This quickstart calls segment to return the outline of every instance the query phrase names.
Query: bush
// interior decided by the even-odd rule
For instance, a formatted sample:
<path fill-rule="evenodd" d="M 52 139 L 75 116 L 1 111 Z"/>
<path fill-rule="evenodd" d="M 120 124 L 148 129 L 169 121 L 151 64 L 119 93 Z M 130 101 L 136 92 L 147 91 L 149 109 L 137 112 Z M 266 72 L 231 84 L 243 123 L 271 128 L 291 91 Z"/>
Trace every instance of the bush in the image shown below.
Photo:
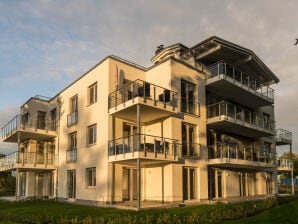
<path fill-rule="evenodd" d="M 298 199 L 297 196 L 290 196 L 286 197 L 268 198 L 264 200 L 259 200 L 247 202 L 226 203 L 217 203 L 210 205 L 187 206 L 181 208 L 155 209 L 137 212 L 119 211 L 117 214 L 113 213 L 94 216 L 87 215 L 84 217 L 78 213 L 70 213 L 66 216 L 56 216 L 47 214 L 46 211 L 42 214 L 34 215 L 10 213 L 0 212 L 0 220 L 27 224 L 36 223 L 53 224 L 51 223 L 64 224 L 120 224 L 124 223 L 131 224 L 148 224 L 152 223 L 161 224 L 171 223 L 175 224 L 194 223 L 212 223 L 225 220 L 239 219 L 242 218 L 255 215 L 265 210 L 272 208 L 279 204 L 283 204 Z M 54 201 L 52 204 L 48 204 L 48 206 L 55 206 Z M 37 202 L 31 202 L 32 205 Z M 17 205 L 19 201 L 14 204 Z"/>

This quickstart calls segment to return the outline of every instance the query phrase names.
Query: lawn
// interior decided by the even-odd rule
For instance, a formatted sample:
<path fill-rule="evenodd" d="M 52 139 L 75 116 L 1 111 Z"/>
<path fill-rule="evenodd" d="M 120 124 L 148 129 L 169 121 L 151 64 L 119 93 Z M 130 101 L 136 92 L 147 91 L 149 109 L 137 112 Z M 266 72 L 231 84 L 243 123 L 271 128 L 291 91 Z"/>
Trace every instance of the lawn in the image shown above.
<path fill-rule="evenodd" d="M 18 223 L 62 223 L 75 224 L 79 223 L 86 224 L 96 223 L 100 224 L 132 223 L 136 224 L 141 223 L 174 223 L 178 224 L 191 223 L 254 223 L 298 223 L 295 219 L 298 214 L 298 200 L 279 205 L 280 201 L 272 198 L 261 201 L 248 202 L 233 204 L 223 204 L 221 203 L 210 205 L 189 206 L 181 208 L 153 209 L 138 212 L 108 208 L 103 208 L 62 203 L 51 201 L 40 201 L 12 202 L 0 201 L 0 224 L 7 223 L 13 224 Z M 257 213 L 261 213 L 252 217 L 229 221 L 219 221 L 225 219 L 231 219 L 249 216 Z"/>

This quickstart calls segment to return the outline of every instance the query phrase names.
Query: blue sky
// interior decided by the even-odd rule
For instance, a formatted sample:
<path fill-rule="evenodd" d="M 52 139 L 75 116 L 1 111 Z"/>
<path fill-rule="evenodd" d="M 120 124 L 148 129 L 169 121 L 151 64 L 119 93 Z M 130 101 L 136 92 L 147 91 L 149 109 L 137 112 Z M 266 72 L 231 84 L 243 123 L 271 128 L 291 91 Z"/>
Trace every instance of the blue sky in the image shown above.
<path fill-rule="evenodd" d="M 142 0 L 110 1 L 90 0 L 9 0 L 0 0 L 0 106 L 0 123 L 1 127 L 18 113 L 18 107 L 32 96 L 37 95 L 53 96 L 106 56 L 113 54 L 146 67 L 151 65 L 150 60 L 157 46 L 161 44 L 168 45 L 179 42 L 191 47 L 210 36 L 215 35 L 253 50 L 280 79 L 280 84 L 271 86 L 275 89 L 275 102 L 277 126 L 294 132 L 294 148 L 298 152 L 298 144 L 295 140 L 298 136 L 297 118 L 298 110 L 297 100 L 298 92 L 298 46 L 292 45 L 298 36 L 298 17 L 296 1 L 266 0 L 239 1 L 213 0 L 208 1 L 194 0 L 156 0 L 146 1 Z M 0 152 L 9 152 L 17 147 L 13 144 L 0 143 Z"/>

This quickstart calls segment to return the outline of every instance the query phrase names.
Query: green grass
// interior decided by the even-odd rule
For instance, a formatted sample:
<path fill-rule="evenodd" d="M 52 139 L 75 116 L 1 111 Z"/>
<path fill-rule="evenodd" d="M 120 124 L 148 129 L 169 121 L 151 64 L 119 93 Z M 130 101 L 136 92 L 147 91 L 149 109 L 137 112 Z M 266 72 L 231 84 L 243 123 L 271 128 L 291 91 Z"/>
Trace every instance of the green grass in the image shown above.
<path fill-rule="evenodd" d="M 178 224 L 191 223 L 256 223 L 297 223 L 296 217 L 298 214 L 298 200 L 287 203 L 288 199 L 284 198 L 277 200 L 273 198 L 261 201 L 247 202 L 232 204 L 224 204 L 220 203 L 211 205 L 187 206 L 182 208 L 152 209 L 138 212 L 126 210 L 85 206 L 74 204 L 61 203 L 52 201 L 40 201 L 10 202 L 0 201 L 0 224 L 8 223 L 10 224 L 21 223 L 49 223 L 75 224 L 80 223 L 84 224 L 99 223 L 109 224 L 126 223 L 143 223 L 147 224 L 152 223 L 174 223 Z M 230 221 L 219 221 L 225 219 L 232 219 L 249 216 L 257 213 L 261 213 L 255 216 L 247 218 Z M 277 202 L 281 204 L 276 206 Z"/>
<path fill-rule="evenodd" d="M 261 213 L 254 216 L 236 220 L 219 222 L 219 223 L 232 224 L 240 223 L 243 224 L 265 224 L 270 223 L 274 224 L 274 223 L 278 224 L 280 223 L 284 224 L 289 223 L 298 223 L 298 200 L 289 203 L 280 205 L 265 211 Z"/>

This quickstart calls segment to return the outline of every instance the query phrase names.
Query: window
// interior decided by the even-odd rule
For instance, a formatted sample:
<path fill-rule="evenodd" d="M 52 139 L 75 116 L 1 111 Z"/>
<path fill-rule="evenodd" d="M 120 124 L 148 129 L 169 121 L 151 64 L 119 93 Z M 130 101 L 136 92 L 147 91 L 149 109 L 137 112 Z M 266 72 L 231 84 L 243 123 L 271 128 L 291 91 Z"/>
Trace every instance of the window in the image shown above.
<path fill-rule="evenodd" d="M 70 112 L 68 116 L 67 117 L 67 125 L 70 126 L 76 124 L 78 120 L 78 97 L 77 95 L 73 97 L 70 100 Z"/>
<path fill-rule="evenodd" d="M 77 132 L 72 132 L 74 133 L 69 134 L 69 143 L 70 149 L 75 149 L 77 146 Z"/>
<path fill-rule="evenodd" d="M 72 132 L 74 133 L 69 134 L 69 148 L 66 153 L 66 161 L 69 162 L 76 162 L 77 158 L 77 132 Z"/>
<path fill-rule="evenodd" d="M 91 145 L 96 143 L 97 128 L 96 124 L 92 125 L 87 128 L 87 145 Z"/>
<path fill-rule="evenodd" d="M 42 130 L 46 129 L 46 112 L 42 111 L 38 111 L 37 114 L 37 127 L 35 128 L 40 129 L 44 129 Z"/>
<path fill-rule="evenodd" d="M 96 185 L 96 168 L 94 167 L 90 168 L 87 168 L 86 171 L 86 186 L 87 188 L 91 187 L 95 187 Z"/>
<path fill-rule="evenodd" d="M 195 85 L 184 80 L 181 80 L 181 112 L 198 115 L 196 111 L 195 104 L 195 98 L 194 93 L 195 89 Z"/>
<path fill-rule="evenodd" d="M 88 87 L 88 103 L 89 105 L 94 103 L 97 102 L 97 83 L 94 83 L 94 84 Z"/>

